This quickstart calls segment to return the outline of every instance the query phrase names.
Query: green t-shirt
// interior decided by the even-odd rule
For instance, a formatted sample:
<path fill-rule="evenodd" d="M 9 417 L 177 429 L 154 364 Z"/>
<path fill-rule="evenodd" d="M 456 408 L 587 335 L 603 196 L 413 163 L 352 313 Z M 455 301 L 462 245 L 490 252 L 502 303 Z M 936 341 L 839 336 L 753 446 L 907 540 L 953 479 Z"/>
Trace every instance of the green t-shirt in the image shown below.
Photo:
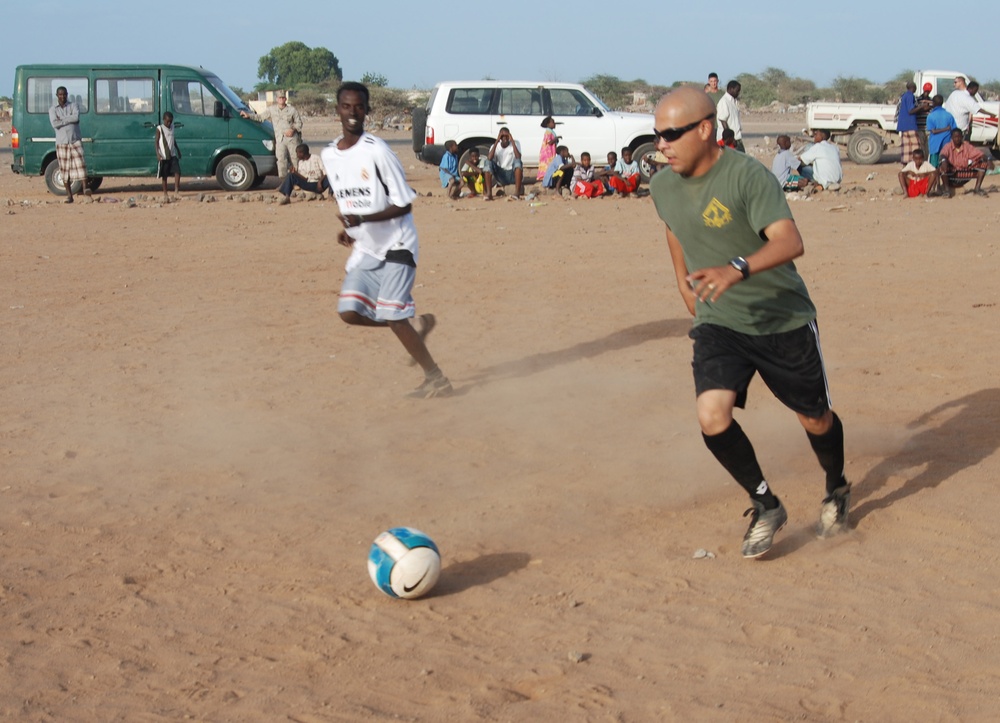
<path fill-rule="evenodd" d="M 736 256 L 748 257 L 763 246 L 762 232 L 772 222 L 793 218 L 782 189 L 771 172 L 754 158 L 727 148 L 707 174 L 686 179 L 666 168 L 658 173 L 650 181 L 650 192 L 658 213 L 681 243 L 688 272 L 723 265 Z M 717 302 L 696 302 L 695 325 L 711 323 L 752 335 L 780 333 L 798 328 L 815 319 L 815 308 L 793 263 L 789 263 L 758 273 L 728 289 Z"/>

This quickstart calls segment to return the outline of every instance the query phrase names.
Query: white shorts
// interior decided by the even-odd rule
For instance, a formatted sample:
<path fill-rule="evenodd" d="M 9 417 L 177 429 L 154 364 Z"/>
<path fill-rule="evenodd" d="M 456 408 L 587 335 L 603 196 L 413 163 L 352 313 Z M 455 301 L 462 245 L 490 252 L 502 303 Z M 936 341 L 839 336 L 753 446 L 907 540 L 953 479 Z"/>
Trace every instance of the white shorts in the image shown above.
<path fill-rule="evenodd" d="M 342 286 L 338 303 L 338 313 L 352 311 L 377 321 L 397 321 L 413 317 L 415 313 L 415 305 L 411 293 L 415 279 L 416 268 L 402 262 L 382 261 L 368 257 L 346 275 Z"/>

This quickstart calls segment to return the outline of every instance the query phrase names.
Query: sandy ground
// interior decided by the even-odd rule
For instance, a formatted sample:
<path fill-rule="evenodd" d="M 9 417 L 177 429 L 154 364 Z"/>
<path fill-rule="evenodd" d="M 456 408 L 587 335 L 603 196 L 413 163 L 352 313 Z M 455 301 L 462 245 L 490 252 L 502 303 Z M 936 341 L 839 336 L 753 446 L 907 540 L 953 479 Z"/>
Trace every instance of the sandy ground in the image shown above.
<path fill-rule="evenodd" d="M 152 180 L 107 179 L 95 203 L 60 204 L 40 180 L 0 171 L 0 399 L 0 718 L 25 721 L 533 721 L 981 721 L 995 718 L 1000 682 L 1000 609 L 996 597 L 1000 385 L 997 381 L 1000 190 L 991 175 L 988 198 L 905 200 L 893 194 L 897 164 L 846 168 L 845 192 L 791 203 L 808 249 L 798 265 L 817 303 L 834 400 L 846 427 L 849 477 L 855 485 L 852 532 L 823 542 L 812 534 L 824 483 L 803 431 L 758 380 L 741 420 L 791 518 L 768 557 L 750 562 L 739 555 L 747 500 L 702 445 L 694 414 L 687 317 L 675 289 L 661 226 L 649 200 L 451 202 L 441 195 L 435 174 L 401 144 L 400 155 L 421 198 L 414 207 L 422 246 L 416 304 L 440 319 L 429 346 L 458 391 L 454 398 L 416 402 L 402 396 L 422 380 L 389 332 L 347 327 L 334 314 L 346 251 L 336 245 L 333 204 L 240 202 L 205 184 L 185 184 L 179 204 L 159 205 Z M 406 603 L 381 595 L 366 576 L 367 549 L 381 529 L 415 526 L 433 535 L 443 552 L 443 576 L 431 597 Z M 760 119 L 759 135 L 802 126 L 791 119 Z M 307 139 L 332 138 L 333 129 L 315 125 Z"/>

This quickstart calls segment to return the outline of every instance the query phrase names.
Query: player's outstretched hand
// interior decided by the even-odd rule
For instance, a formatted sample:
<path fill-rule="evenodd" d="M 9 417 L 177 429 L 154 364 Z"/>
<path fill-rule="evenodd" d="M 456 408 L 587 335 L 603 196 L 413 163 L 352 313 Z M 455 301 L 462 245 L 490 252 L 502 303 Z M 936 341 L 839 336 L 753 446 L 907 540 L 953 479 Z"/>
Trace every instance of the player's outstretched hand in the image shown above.
<path fill-rule="evenodd" d="M 347 234 L 346 230 L 341 230 L 338 234 L 337 240 L 340 245 L 350 248 L 354 244 L 354 239 Z"/>

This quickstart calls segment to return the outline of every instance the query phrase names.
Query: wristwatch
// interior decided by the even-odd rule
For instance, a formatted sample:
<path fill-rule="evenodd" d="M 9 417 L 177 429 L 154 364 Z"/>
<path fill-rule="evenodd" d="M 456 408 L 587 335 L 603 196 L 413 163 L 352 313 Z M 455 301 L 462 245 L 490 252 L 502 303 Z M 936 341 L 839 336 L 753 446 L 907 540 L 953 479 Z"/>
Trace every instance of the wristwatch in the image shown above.
<path fill-rule="evenodd" d="M 740 256 L 734 258 L 729 261 L 729 265 L 730 265 L 741 273 L 742 279 L 745 280 L 749 278 L 750 274 L 750 268 L 747 261 L 744 257 Z"/>

